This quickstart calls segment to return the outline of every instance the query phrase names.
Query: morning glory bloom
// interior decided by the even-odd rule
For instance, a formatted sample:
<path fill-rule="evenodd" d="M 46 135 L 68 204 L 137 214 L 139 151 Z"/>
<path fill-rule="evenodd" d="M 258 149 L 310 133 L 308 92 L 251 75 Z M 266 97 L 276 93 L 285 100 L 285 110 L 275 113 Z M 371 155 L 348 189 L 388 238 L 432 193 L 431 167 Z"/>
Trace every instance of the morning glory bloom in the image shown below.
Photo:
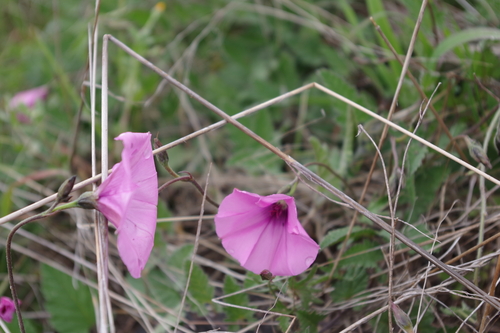
<path fill-rule="evenodd" d="M 46 86 L 41 86 L 39 87 L 19 92 L 12 98 L 9 104 L 12 108 L 16 107 L 21 104 L 23 104 L 30 108 L 31 108 L 35 105 L 37 101 L 44 99 L 47 97 L 49 91 Z"/>
<path fill-rule="evenodd" d="M 13 315 L 15 311 L 15 305 L 13 300 L 7 297 L 1 297 L 0 300 L 0 319 L 10 323 L 12 321 Z"/>
<path fill-rule="evenodd" d="M 123 141 L 122 161 L 114 165 L 112 172 L 109 176 L 98 188 L 94 193 L 90 192 L 85 193 L 77 200 L 82 208 L 94 208 L 98 210 L 116 227 L 118 252 L 133 278 L 139 278 L 145 266 L 153 247 L 157 218 L 158 188 L 158 182 L 152 150 L 150 133 L 137 133 L 125 132 L 114 139 Z"/>
<path fill-rule="evenodd" d="M 304 272 L 315 260 L 319 250 L 319 245 L 309 237 L 298 220 L 294 198 L 283 194 L 276 194 L 264 196 L 236 189 L 223 200 L 215 217 L 216 234 L 221 238 L 223 246 L 229 254 L 239 261 L 242 266 L 257 275 L 266 270 L 277 276 L 293 276 Z"/>

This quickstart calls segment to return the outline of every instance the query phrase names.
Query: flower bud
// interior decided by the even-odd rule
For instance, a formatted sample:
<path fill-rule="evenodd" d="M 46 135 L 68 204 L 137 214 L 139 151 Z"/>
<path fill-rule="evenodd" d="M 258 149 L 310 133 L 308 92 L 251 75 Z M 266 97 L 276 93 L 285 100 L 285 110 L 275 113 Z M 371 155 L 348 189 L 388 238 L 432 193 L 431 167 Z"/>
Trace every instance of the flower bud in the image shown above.
<path fill-rule="evenodd" d="M 491 169 L 493 167 L 492 166 L 485 152 L 480 144 L 476 141 L 467 136 L 465 136 L 465 137 L 469 151 L 469 153 L 473 159 L 477 162 L 478 162 Z"/>
<path fill-rule="evenodd" d="M 274 278 L 275 277 L 269 270 L 265 269 L 260 274 L 262 280 L 272 281 Z"/>
<path fill-rule="evenodd" d="M 69 195 L 71 192 L 75 183 L 76 177 L 77 176 L 73 176 L 63 182 L 59 188 L 57 195 L 57 202 L 68 202 L 71 198 Z"/>
<path fill-rule="evenodd" d="M 393 314 L 395 320 L 397 324 L 404 332 L 408 333 L 412 333 L 414 332 L 412 324 L 410 319 L 408 315 L 397 305 L 393 302 L 391 300 L 390 304 Z"/>
<path fill-rule="evenodd" d="M 159 163 L 163 165 L 163 166 L 168 165 L 169 157 L 166 150 L 165 150 L 156 155 L 156 157 Z M 157 149 L 161 147 L 162 145 L 158 138 L 154 138 L 154 145 L 155 149 Z"/>
<path fill-rule="evenodd" d="M 98 209 L 97 203 L 97 199 L 93 191 L 89 191 L 84 193 L 77 199 L 77 203 L 80 208 L 87 209 Z"/>

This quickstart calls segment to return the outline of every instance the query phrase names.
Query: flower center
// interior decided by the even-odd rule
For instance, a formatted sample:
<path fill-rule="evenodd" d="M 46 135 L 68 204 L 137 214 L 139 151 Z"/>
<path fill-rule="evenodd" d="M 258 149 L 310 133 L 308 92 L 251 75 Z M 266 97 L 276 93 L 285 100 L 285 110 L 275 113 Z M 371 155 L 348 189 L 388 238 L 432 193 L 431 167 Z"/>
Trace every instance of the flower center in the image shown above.
<path fill-rule="evenodd" d="M 285 225 L 287 221 L 288 217 L 288 206 L 284 200 L 281 200 L 271 205 L 270 216 L 271 220 L 283 224 L 281 225 Z"/>

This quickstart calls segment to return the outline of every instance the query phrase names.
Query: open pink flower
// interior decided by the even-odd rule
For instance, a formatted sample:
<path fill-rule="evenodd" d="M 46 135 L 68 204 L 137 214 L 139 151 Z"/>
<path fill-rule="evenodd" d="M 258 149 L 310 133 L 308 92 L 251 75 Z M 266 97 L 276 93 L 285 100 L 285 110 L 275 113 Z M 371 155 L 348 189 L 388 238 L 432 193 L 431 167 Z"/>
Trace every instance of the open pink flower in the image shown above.
<path fill-rule="evenodd" d="M 9 104 L 13 108 L 21 104 L 23 104 L 30 108 L 34 106 L 37 101 L 44 99 L 47 97 L 49 91 L 46 86 L 42 86 L 24 91 L 22 91 L 14 95 Z"/>
<path fill-rule="evenodd" d="M 12 321 L 13 315 L 15 311 L 15 306 L 14 301 L 7 297 L 1 297 L 0 300 L 0 319 L 10 323 Z"/>
<path fill-rule="evenodd" d="M 223 246 L 229 254 L 239 261 L 242 266 L 256 274 L 260 274 L 263 270 L 269 270 L 273 275 L 284 276 L 298 275 L 307 269 L 314 261 L 318 253 L 319 245 L 309 237 L 298 220 L 294 198 L 283 194 L 276 194 L 264 196 L 234 189 L 233 193 L 229 195 L 223 200 L 215 217 L 216 234 L 221 238 Z"/>
<path fill-rule="evenodd" d="M 97 200 L 97 208 L 117 229 L 117 243 L 120 256 L 134 278 L 140 277 L 153 247 L 157 216 L 158 190 L 158 183 L 152 150 L 150 133 L 136 133 L 126 132 L 114 139 L 123 141 L 122 161 L 114 166 L 110 175 L 99 187 L 94 194 Z"/>

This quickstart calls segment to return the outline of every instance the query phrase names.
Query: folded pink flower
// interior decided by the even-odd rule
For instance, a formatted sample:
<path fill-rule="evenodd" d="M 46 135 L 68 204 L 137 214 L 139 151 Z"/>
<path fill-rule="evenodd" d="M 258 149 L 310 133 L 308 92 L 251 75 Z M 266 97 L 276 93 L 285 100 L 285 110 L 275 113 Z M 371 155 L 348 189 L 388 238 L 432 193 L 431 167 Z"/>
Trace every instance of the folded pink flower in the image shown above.
<path fill-rule="evenodd" d="M 123 141 L 122 161 L 113 166 L 111 175 L 99 186 L 94 195 L 97 199 L 97 208 L 117 229 L 117 243 L 120 256 L 133 278 L 139 278 L 152 251 L 157 218 L 158 188 L 157 174 L 152 153 L 151 138 L 151 133 L 136 133 L 126 132 L 114 139 Z"/>
<path fill-rule="evenodd" d="M 256 274 L 260 274 L 263 270 L 269 270 L 273 275 L 282 276 L 293 276 L 302 273 L 314 262 L 319 250 L 318 244 L 309 237 L 298 220 L 294 198 L 283 194 L 264 196 L 234 189 L 233 193 L 229 195 L 223 200 L 215 217 L 216 234 L 221 238 L 223 246 L 229 254 L 239 261 L 242 266 Z"/>
<path fill-rule="evenodd" d="M 34 106 L 37 101 L 44 99 L 47 97 L 49 91 L 46 86 L 41 86 L 39 87 L 24 91 L 22 91 L 14 95 L 9 104 L 13 108 L 21 104 L 23 104 L 30 108 Z"/>
<path fill-rule="evenodd" d="M 1 297 L 0 300 L 0 319 L 10 323 L 12 321 L 13 315 L 15 311 L 15 306 L 14 301 L 7 297 Z"/>

